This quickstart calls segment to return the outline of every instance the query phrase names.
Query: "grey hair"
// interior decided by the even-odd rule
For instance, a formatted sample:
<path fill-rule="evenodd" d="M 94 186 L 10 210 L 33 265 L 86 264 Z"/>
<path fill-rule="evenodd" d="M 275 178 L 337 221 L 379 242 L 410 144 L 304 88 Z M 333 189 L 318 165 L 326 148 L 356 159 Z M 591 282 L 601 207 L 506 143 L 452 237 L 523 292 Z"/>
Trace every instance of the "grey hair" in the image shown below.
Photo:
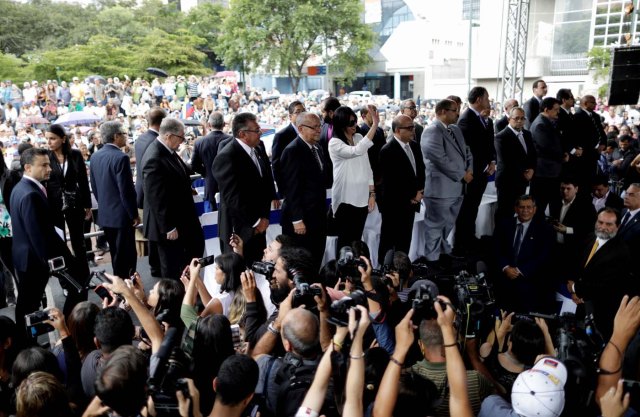
<path fill-rule="evenodd" d="M 425 347 L 438 346 L 442 346 L 444 342 L 442 332 L 436 320 L 423 320 L 420 324 L 419 329 L 420 339 Z"/>
<path fill-rule="evenodd" d="M 282 327 L 282 334 L 285 339 L 290 342 L 294 351 L 298 354 L 304 357 L 310 357 L 318 351 L 319 343 L 319 322 L 317 317 L 307 310 L 301 310 L 296 313 L 301 315 L 298 320 L 285 320 Z"/>
<path fill-rule="evenodd" d="M 525 113 L 525 112 L 523 108 L 518 106 L 513 106 L 509 111 L 509 117 L 512 117 L 515 111 L 518 111 L 523 113 L 524 115 Z"/>
<path fill-rule="evenodd" d="M 171 117 L 167 117 L 162 120 L 160 125 L 159 134 L 162 138 L 166 134 L 170 134 L 179 135 L 183 133 L 185 127 L 182 121 L 176 118 Z"/>
<path fill-rule="evenodd" d="M 121 132 L 123 127 L 122 123 L 115 121 L 108 121 L 103 123 L 100 127 L 100 132 L 102 139 L 103 143 L 113 143 L 114 141 L 115 135 Z"/>
<path fill-rule="evenodd" d="M 225 123 L 223 114 L 219 112 L 212 112 L 210 116 L 209 117 L 208 122 L 213 128 L 217 129 L 221 129 L 223 128 Z"/>
<path fill-rule="evenodd" d="M 315 120 L 319 120 L 319 117 L 315 114 L 311 112 L 303 112 L 298 115 L 298 116 L 296 120 L 296 127 L 298 128 L 302 125 L 308 123 L 310 119 L 315 117 Z"/>

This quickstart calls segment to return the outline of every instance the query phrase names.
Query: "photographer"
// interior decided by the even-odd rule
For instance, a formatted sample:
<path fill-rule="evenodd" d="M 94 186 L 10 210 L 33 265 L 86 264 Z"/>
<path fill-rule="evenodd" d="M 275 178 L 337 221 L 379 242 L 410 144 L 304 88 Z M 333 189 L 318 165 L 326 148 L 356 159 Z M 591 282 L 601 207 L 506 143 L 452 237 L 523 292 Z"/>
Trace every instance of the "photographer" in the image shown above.
<path fill-rule="evenodd" d="M 372 269 L 370 261 L 366 257 L 362 256 L 360 258 L 367 267 L 357 266 L 360 273 L 360 280 L 368 301 L 368 309 L 374 333 L 378 344 L 390 354 L 395 350 L 395 343 L 392 328 L 388 322 L 387 310 L 389 307 L 389 292 L 385 283 L 379 277 L 372 277 Z"/>

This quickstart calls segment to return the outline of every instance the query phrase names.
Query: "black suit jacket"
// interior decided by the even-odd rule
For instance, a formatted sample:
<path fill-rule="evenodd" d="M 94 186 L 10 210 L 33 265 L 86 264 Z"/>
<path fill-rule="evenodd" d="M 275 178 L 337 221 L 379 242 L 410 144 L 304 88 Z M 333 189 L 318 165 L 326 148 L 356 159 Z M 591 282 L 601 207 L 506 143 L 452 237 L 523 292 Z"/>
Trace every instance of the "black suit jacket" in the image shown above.
<path fill-rule="evenodd" d="M 531 125 L 530 129 L 535 146 L 537 155 L 537 160 L 535 176 L 545 178 L 557 178 L 561 173 L 564 154 L 560 134 L 549 118 L 539 115 Z"/>
<path fill-rule="evenodd" d="M 608 207 L 614 208 L 616 209 L 624 215 L 623 208 L 624 210 L 624 204 L 623 199 L 616 194 L 611 190 L 608 195 L 606 200 L 605 201 L 605 206 Z"/>
<path fill-rule="evenodd" d="M 572 149 L 576 147 L 577 143 L 576 136 L 575 117 L 572 113 L 567 113 L 564 109 L 560 108 L 558 114 L 558 118 L 556 122 L 556 125 L 560 135 L 562 143 L 563 151 L 567 153 L 571 152 Z"/>
<path fill-rule="evenodd" d="M 83 209 L 92 207 L 91 202 L 91 196 L 85 162 L 79 150 L 72 149 L 66 158 L 68 167 L 66 172 L 63 176 L 62 168 L 53 152 L 48 153 L 52 169 L 50 177 L 46 184 L 47 192 L 50 208 L 55 211 L 57 215 L 61 215 L 63 202 L 62 197 L 63 190 L 70 191 L 76 191 L 76 200 L 77 208 Z"/>
<path fill-rule="evenodd" d="M 298 135 L 292 124 L 289 124 L 287 127 L 277 132 L 274 136 L 272 148 L 271 162 L 273 170 L 273 175 L 277 185 L 279 193 L 283 195 L 283 190 L 284 182 L 282 178 L 282 171 L 280 159 L 284 150 Z"/>
<path fill-rule="evenodd" d="M 420 146 L 417 142 L 413 141 L 409 142 L 416 164 L 416 172 L 414 172 L 408 157 L 405 151 L 395 138 L 385 145 L 380 152 L 380 164 L 382 179 L 382 196 L 383 209 L 385 213 L 403 215 L 419 209 L 419 205 L 411 204 L 411 200 L 415 197 L 417 191 L 424 189 L 425 181 L 425 167 Z"/>
<path fill-rule="evenodd" d="M 143 160 L 144 224 L 144 234 L 150 241 L 165 241 L 167 233 L 176 228 L 180 239 L 190 240 L 196 245 L 204 244 L 203 235 L 193 199 L 189 168 L 177 155 L 173 155 L 158 139 L 150 144 L 145 153 Z"/>
<path fill-rule="evenodd" d="M 637 253 L 640 248 L 640 213 L 637 214 L 626 221 L 625 225 L 621 225 L 618 231 L 617 236 L 627 244 L 633 253 Z M 628 211 L 626 208 L 622 213 L 622 219 Z"/>
<path fill-rule="evenodd" d="M 535 97 L 533 97 L 528 100 L 522 106 L 524 110 L 526 119 L 525 122 L 525 128 L 528 129 L 533 122 L 540 113 L 540 101 Z"/>
<path fill-rule="evenodd" d="M 593 231 L 597 215 L 591 200 L 589 197 L 578 194 L 566 213 L 564 218 L 561 223 L 568 227 L 573 227 L 574 234 L 564 234 L 565 247 L 569 250 L 573 251 L 573 254 L 577 254 L 586 239 Z M 552 218 L 559 220 L 562 204 L 562 199 L 554 199 L 549 202 L 549 213 Z"/>
<path fill-rule="evenodd" d="M 497 188 L 507 190 L 516 189 L 520 190 L 525 189 L 528 183 L 523 174 L 527 170 L 536 168 L 537 155 L 534 143 L 530 132 L 526 130 L 522 131 L 527 150 L 526 152 L 522 146 L 517 136 L 512 129 L 507 127 L 500 132 L 495 136 L 495 146 L 497 157 L 497 167 L 495 183 Z"/>
<path fill-rule="evenodd" d="M 490 162 L 496 160 L 496 153 L 494 145 L 494 134 L 493 123 L 490 118 L 486 123 L 486 128 L 482 123 L 479 116 L 471 109 L 467 108 L 462 114 L 458 120 L 457 124 L 463 134 L 466 144 L 470 149 L 473 156 L 473 172 L 474 180 L 482 178 L 486 178 L 485 169 Z"/>
<path fill-rule="evenodd" d="M 262 147 L 256 147 L 262 169 L 262 178 L 252 159 L 234 137 L 219 152 L 213 163 L 212 172 L 218 184 L 220 192 L 219 229 L 221 245 L 225 245 L 233 231 L 247 243 L 254 234 L 254 225 L 262 218 L 269 219 L 271 201 L 275 199 L 275 191 L 272 174 L 267 157 Z"/>
<path fill-rule="evenodd" d="M 503 130 L 508 126 L 508 116 L 504 115 L 501 118 L 494 122 L 494 132 L 497 134 Z"/>
<path fill-rule="evenodd" d="M 143 208 L 144 199 L 143 180 L 143 161 L 145 153 L 150 144 L 153 143 L 158 136 L 158 132 L 148 129 L 137 138 L 134 145 L 134 150 L 136 157 L 136 180 L 135 187 L 137 198 L 137 208 Z"/>
<path fill-rule="evenodd" d="M 205 180 L 205 198 L 215 206 L 215 195 L 218 191 L 218 186 L 212 174 L 212 168 L 213 162 L 218 153 L 219 144 L 225 139 L 232 137 L 221 131 L 214 130 L 202 138 L 195 141 L 191 164 L 194 171 L 202 175 Z"/>
<path fill-rule="evenodd" d="M 326 218 L 327 210 L 325 180 L 329 167 L 324 163 L 322 172 L 306 141 L 298 136 L 283 152 L 281 157 L 283 178 L 285 182 L 285 198 L 282 209 L 282 220 L 283 228 L 294 221 L 303 220 L 309 233 L 322 233 L 326 231 Z"/>
<path fill-rule="evenodd" d="M 333 164 L 328 151 L 328 144 L 332 137 L 329 134 L 329 128 L 330 124 L 323 122 L 321 129 L 321 133 L 318 145 L 322 149 L 324 166 L 327 167 L 328 170 L 325 175 L 326 181 L 325 188 L 332 188 L 333 182 Z"/>

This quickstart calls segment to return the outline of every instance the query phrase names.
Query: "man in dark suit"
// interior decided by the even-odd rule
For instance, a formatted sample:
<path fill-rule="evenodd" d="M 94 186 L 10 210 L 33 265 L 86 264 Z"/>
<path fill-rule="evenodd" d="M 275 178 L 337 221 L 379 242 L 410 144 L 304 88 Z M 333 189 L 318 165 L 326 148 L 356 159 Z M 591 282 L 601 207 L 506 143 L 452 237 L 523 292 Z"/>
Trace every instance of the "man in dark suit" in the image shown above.
<path fill-rule="evenodd" d="M 560 136 L 554 124 L 557 119 L 560 105 L 555 98 L 547 97 L 542 102 L 542 108 L 541 112 L 531 126 L 531 132 L 536 150 L 537 157 L 537 161 L 535 173 L 531 187 L 531 193 L 537 203 L 537 216 L 543 216 L 547 206 L 551 200 L 558 196 L 562 165 L 565 159 Z"/>
<path fill-rule="evenodd" d="M 341 106 L 340 101 L 335 97 L 328 97 L 321 103 L 320 107 L 322 114 L 322 125 L 319 142 L 319 145 L 322 150 L 324 157 L 323 161 L 326 165 L 328 167 L 326 188 L 331 188 L 333 183 L 333 165 L 328 152 L 328 144 L 333 136 L 333 114 L 337 108 Z"/>
<path fill-rule="evenodd" d="M 502 117 L 494 123 L 494 132 L 497 134 L 506 128 L 509 124 L 510 112 L 512 108 L 520 106 L 516 99 L 510 99 L 505 102 L 504 107 L 504 113 Z"/>
<path fill-rule="evenodd" d="M 531 133 L 523 129 L 525 116 L 522 107 L 513 107 L 510 112 L 509 125 L 495 136 L 495 146 L 497 158 L 497 169 L 495 183 L 498 196 L 497 218 L 513 217 L 513 205 L 517 198 L 525 194 L 526 189 L 533 177 L 536 166 L 536 152 Z"/>
<path fill-rule="evenodd" d="M 64 241 L 56 232 L 52 212 L 47 201 L 46 190 L 40 182 L 48 180 L 51 170 L 49 156 L 45 149 L 31 148 L 24 151 L 21 156 L 21 165 L 24 170 L 23 176 L 13 189 L 10 201 L 10 209 L 13 232 L 13 238 L 12 257 L 18 283 L 18 296 L 15 315 L 17 327 L 23 331 L 25 322 L 24 316 L 39 309 L 41 300 L 50 275 L 49 270 L 48 260 L 64 254 L 68 261 L 71 257 Z"/>
<path fill-rule="evenodd" d="M 296 101 L 291 102 L 288 108 L 290 124 L 283 129 L 277 132 L 274 136 L 271 157 L 271 162 L 273 170 L 273 175 L 277 185 L 280 195 L 284 195 L 283 188 L 284 182 L 281 175 L 281 165 L 280 160 L 282 153 L 287 146 L 299 135 L 295 123 L 299 114 L 305 112 L 305 108 L 303 103 L 297 100 Z"/>
<path fill-rule="evenodd" d="M 467 185 L 466 192 L 456 221 L 455 244 L 455 253 L 462 256 L 477 249 L 479 241 L 476 237 L 476 221 L 478 210 L 489 178 L 496 171 L 496 154 L 494 144 L 494 132 L 492 121 L 483 117 L 482 112 L 490 109 L 490 105 L 488 91 L 483 87 L 473 87 L 469 93 L 468 98 L 469 106 L 462 114 L 458 120 L 457 124 L 463 134 L 466 145 L 470 148 L 473 158 L 473 181 Z"/>
<path fill-rule="evenodd" d="M 595 227 L 595 236 L 591 238 L 585 246 L 575 275 L 576 279 L 567 281 L 567 289 L 578 306 L 577 313 L 579 317 L 592 312 L 598 329 L 602 334 L 604 340 L 608 340 L 611 335 L 613 326 L 613 320 L 622 298 L 626 294 L 632 297 L 638 293 L 638 286 L 633 271 L 634 262 L 628 247 L 622 239 L 617 236 L 620 225 L 620 213 L 610 208 L 603 208 L 598 215 Z"/>
<path fill-rule="evenodd" d="M 640 249 L 640 215 L 638 214 L 640 211 L 640 184 L 636 183 L 632 183 L 626 190 L 624 200 L 624 211 L 622 211 L 622 220 L 620 228 L 618 232 L 618 237 L 624 241 L 629 247 L 633 254 L 637 254 Z"/>
<path fill-rule="evenodd" d="M 421 142 L 421 147 L 425 165 L 425 175 L 424 198 L 426 208 L 425 219 L 425 255 L 428 262 L 435 266 L 441 261 L 446 266 L 451 260 L 450 256 L 451 248 L 447 241 L 448 236 L 452 230 L 462 202 L 465 187 L 474 180 L 472 155 L 465 143 L 461 131 L 455 124 L 458 117 L 458 105 L 454 100 L 445 99 L 436 104 L 436 120 L 424 130 Z"/>
<path fill-rule="evenodd" d="M 124 279 L 130 277 L 132 273 L 136 271 L 137 256 L 135 244 L 135 227 L 140 223 L 136 203 L 136 195 L 131 172 L 129 158 L 121 149 L 126 146 L 127 136 L 126 131 L 120 122 L 110 121 L 102 124 L 100 130 L 105 146 L 92 156 L 90 165 L 92 190 L 99 205 L 98 223 L 103 230 L 109 244 L 113 273 Z"/>
<path fill-rule="evenodd" d="M 142 163 L 144 158 L 145 153 L 150 144 L 154 142 L 158 136 L 159 129 L 162 121 L 167 115 L 163 108 L 155 107 L 150 110 L 147 118 L 149 126 L 148 130 L 141 134 L 136 140 L 134 145 L 134 149 L 136 157 L 136 180 L 135 187 L 137 198 L 138 216 L 144 223 L 143 212 L 144 197 L 143 190 L 143 167 Z M 162 277 L 161 273 L 160 262 L 157 248 L 154 242 L 148 241 L 148 248 L 149 252 L 148 259 L 151 275 L 155 277 Z"/>
<path fill-rule="evenodd" d="M 580 101 L 580 108 L 576 110 L 574 120 L 576 147 L 581 147 L 583 150 L 583 155 L 589 163 L 591 177 L 596 176 L 597 163 L 600 153 L 605 148 L 607 139 L 603 127 L 601 117 L 595 112 L 596 100 L 594 96 L 590 95 L 584 95 Z"/>
<path fill-rule="evenodd" d="M 195 257 L 201 257 L 204 251 L 204 236 L 194 204 L 190 176 L 191 170 L 175 152 L 184 140 L 184 126 L 180 120 L 173 118 L 165 118 L 161 123 L 158 138 L 150 144 L 143 158 L 144 210 L 144 235 L 148 240 L 156 243 L 160 260 L 161 273 L 164 278 L 178 279 L 184 267 Z"/>
<path fill-rule="evenodd" d="M 579 193 L 579 185 L 575 179 L 565 178 L 560 182 L 560 197 L 553 198 L 549 203 L 549 211 L 550 221 L 556 233 L 556 243 L 554 252 L 557 265 L 562 274 L 567 274 L 572 266 L 578 262 L 584 242 L 592 231 L 592 227 L 596 218 L 596 212 L 587 195 Z"/>
<path fill-rule="evenodd" d="M 205 180 L 205 198 L 209 205 L 212 211 L 217 211 L 217 206 L 215 196 L 218 191 L 218 186 L 211 172 L 214 159 L 217 155 L 220 142 L 231 137 L 223 132 L 224 124 L 224 116 L 219 112 L 214 112 L 209 116 L 208 123 L 212 130 L 204 137 L 196 140 L 193 151 L 191 164 L 194 171 L 200 173 Z"/>
<path fill-rule="evenodd" d="M 595 178 L 592 184 L 592 203 L 596 212 L 605 207 L 610 207 L 622 212 L 624 205 L 623 199 L 614 192 L 610 190 L 609 182 L 607 176 L 602 175 Z"/>
<path fill-rule="evenodd" d="M 408 116 L 414 124 L 415 128 L 414 136 L 413 141 L 414 139 L 419 145 L 421 138 L 424 128 L 421 124 L 417 123 L 415 120 L 418 114 L 418 107 L 413 99 L 407 99 L 402 102 L 400 106 L 400 114 Z M 388 141 L 394 138 L 395 132 L 391 131 L 388 136 Z"/>
<path fill-rule="evenodd" d="M 560 104 L 556 125 L 561 137 L 562 146 L 565 153 L 569 153 L 576 147 L 577 143 L 575 136 L 576 133 L 574 117 L 572 110 L 575 104 L 575 99 L 570 89 L 559 89 L 556 95 L 556 98 Z"/>
<path fill-rule="evenodd" d="M 379 251 L 378 259 L 383 259 L 389 249 L 409 253 L 415 213 L 420 207 L 420 203 L 423 197 L 425 181 L 425 167 L 420 148 L 417 142 L 413 140 L 415 127 L 411 118 L 405 115 L 399 115 L 392 121 L 393 139 L 386 144 L 380 152 L 380 166 L 382 177 L 382 197 L 385 204 L 382 213 L 382 220 Z"/>
<path fill-rule="evenodd" d="M 234 138 L 220 150 L 213 164 L 212 172 L 219 186 L 220 192 L 219 227 L 220 246 L 223 252 L 233 251 L 228 243 L 232 234 L 237 234 L 244 242 L 244 255 L 248 264 L 261 259 L 266 245 L 266 230 L 269 224 L 270 207 L 276 195 L 271 171 L 266 154 L 259 145 L 261 131 L 256 116 L 250 113 L 240 113 L 232 120 L 232 130 Z"/>
<path fill-rule="evenodd" d="M 294 237 L 298 245 L 307 249 L 312 255 L 315 267 L 319 270 L 325 250 L 327 229 L 326 218 L 327 210 L 325 180 L 329 167 L 324 162 L 323 151 L 319 145 L 319 139 L 321 126 L 319 118 L 311 113 L 303 113 L 298 116 L 297 125 L 299 136 L 283 151 L 281 159 L 283 178 L 285 182 L 285 198 L 282 208 L 282 218 L 281 222 L 283 234 Z"/>
<path fill-rule="evenodd" d="M 525 313 L 534 312 L 553 312 L 553 300 L 554 290 L 552 281 L 548 279 L 553 239 L 553 231 L 547 223 L 535 216 L 536 206 L 534 199 L 527 194 L 519 197 L 515 203 L 516 218 L 504 218 L 499 221 L 494 234 L 499 278 L 496 283 L 497 297 L 500 308 L 510 311 Z"/>
<path fill-rule="evenodd" d="M 525 102 L 522 107 L 524 108 L 526 119 L 525 124 L 525 128 L 529 129 L 531 125 L 538 115 L 542 110 L 541 106 L 543 98 L 547 93 L 547 86 L 544 80 L 537 80 L 533 82 L 532 90 L 533 88 L 533 97 Z"/>

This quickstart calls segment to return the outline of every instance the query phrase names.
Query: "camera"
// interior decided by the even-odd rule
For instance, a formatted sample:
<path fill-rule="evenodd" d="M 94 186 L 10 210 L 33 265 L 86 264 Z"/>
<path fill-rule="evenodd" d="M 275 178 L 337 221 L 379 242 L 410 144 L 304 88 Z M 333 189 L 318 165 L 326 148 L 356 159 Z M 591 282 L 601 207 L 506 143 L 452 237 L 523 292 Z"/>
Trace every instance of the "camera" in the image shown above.
<path fill-rule="evenodd" d="M 25 315 L 25 320 L 27 332 L 34 338 L 41 335 L 54 331 L 53 326 L 44 322 L 51 319 L 50 318 L 48 311 L 44 310 L 45 311 L 37 311 L 31 314 Z"/>
<path fill-rule="evenodd" d="M 274 263 L 266 261 L 265 262 L 257 261 L 252 264 L 251 269 L 253 272 L 264 275 L 269 281 L 272 277 L 275 267 Z"/>
<path fill-rule="evenodd" d="M 485 277 L 484 273 L 472 275 L 466 271 L 461 271 L 458 275 L 454 276 L 454 292 L 456 301 L 457 309 L 463 313 L 460 318 L 461 322 L 467 323 L 466 335 L 469 336 L 475 335 L 477 331 L 482 333 L 487 330 L 486 327 L 494 325 L 492 316 L 495 304 L 495 300 L 492 294 L 492 289 Z"/>
<path fill-rule="evenodd" d="M 434 307 L 434 303 L 437 299 L 430 286 L 422 284 L 418 288 L 412 301 L 412 307 L 414 311 L 412 318 L 413 323 L 419 324 L 423 320 L 433 319 L 437 317 L 437 313 Z M 442 301 L 438 300 L 444 310 L 446 306 Z"/>
<path fill-rule="evenodd" d="M 189 391 L 187 383 L 184 379 L 187 375 L 189 367 L 189 362 L 186 355 L 180 348 L 180 344 L 182 336 L 182 332 L 175 327 L 171 327 L 166 333 L 161 345 L 157 353 L 157 366 L 148 381 L 149 390 L 153 399 L 155 408 L 159 415 L 175 415 L 178 408 L 178 404 L 176 393 L 179 389 L 185 395 L 185 399 L 189 397 Z"/>
<path fill-rule="evenodd" d="M 211 255 L 206 257 L 200 258 L 197 260 L 198 264 L 203 268 L 204 268 L 214 263 L 215 257 L 215 255 Z"/>
<path fill-rule="evenodd" d="M 355 257 L 353 249 L 349 246 L 345 246 L 340 249 L 338 258 L 337 263 L 338 270 L 340 277 L 348 277 L 356 280 L 360 280 L 360 273 L 357 267 L 367 268 L 367 264 L 359 258 Z"/>
<path fill-rule="evenodd" d="M 344 327 L 348 326 L 349 318 L 349 310 L 354 307 L 360 305 L 368 308 L 368 301 L 366 296 L 362 290 L 356 290 L 347 296 L 333 302 L 329 307 L 330 317 L 326 320 L 331 324 Z M 356 310 L 356 314 L 358 314 L 360 310 Z"/>
<path fill-rule="evenodd" d="M 295 292 L 293 296 L 292 305 L 294 308 L 304 304 L 308 309 L 316 305 L 314 298 L 314 296 L 322 296 L 322 289 L 315 287 L 313 287 L 308 283 L 302 280 L 304 278 L 297 275 L 294 275 Z"/>

